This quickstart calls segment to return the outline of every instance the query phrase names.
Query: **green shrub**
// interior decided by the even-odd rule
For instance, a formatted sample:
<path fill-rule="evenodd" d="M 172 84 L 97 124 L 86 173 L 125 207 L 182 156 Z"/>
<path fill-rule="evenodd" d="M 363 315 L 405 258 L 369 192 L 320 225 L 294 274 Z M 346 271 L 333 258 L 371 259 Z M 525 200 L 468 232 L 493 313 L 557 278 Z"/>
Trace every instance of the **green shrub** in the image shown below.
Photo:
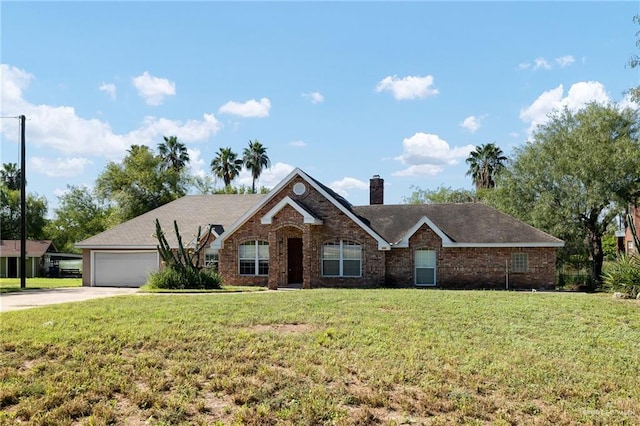
<path fill-rule="evenodd" d="M 207 269 L 202 269 L 198 270 L 192 269 L 188 269 L 178 270 L 167 266 L 165 269 L 151 274 L 146 284 L 151 288 L 160 289 L 221 289 L 221 278 L 215 271 Z"/>
<path fill-rule="evenodd" d="M 608 261 L 612 261 L 616 259 L 617 255 L 617 240 L 614 234 L 607 234 L 602 237 L 602 247 L 604 258 L 604 260 Z"/>
<path fill-rule="evenodd" d="M 640 256 L 630 256 L 622 255 L 614 262 L 609 265 L 603 275 L 604 286 L 611 291 L 615 291 L 623 293 L 635 298 L 640 292 Z"/>

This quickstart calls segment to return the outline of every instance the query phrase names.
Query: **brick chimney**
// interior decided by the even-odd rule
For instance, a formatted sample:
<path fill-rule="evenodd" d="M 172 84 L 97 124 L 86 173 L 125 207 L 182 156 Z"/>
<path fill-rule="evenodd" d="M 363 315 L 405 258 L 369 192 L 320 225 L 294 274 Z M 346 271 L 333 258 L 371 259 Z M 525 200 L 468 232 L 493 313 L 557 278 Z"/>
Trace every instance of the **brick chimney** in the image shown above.
<path fill-rule="evenodd" d="M 384 180 L 378 175 L 374 175 L 370 180 L 370 205 L 379 205 L 384 204 Z"/>

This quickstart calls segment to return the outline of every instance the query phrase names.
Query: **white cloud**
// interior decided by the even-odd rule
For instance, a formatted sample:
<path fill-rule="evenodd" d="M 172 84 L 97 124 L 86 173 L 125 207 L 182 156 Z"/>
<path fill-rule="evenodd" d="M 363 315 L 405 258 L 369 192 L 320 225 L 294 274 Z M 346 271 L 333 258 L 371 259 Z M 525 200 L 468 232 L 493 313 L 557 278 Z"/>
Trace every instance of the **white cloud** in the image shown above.
<path fill-rule="evenodd" d="M 435 95 L 439 93 L 437 89 L 431 87 L 434 82 L 433 76 L 428 75 L 423 77 L 417 76 L 409 76 L 402 78 L 388 76 L 379 82 L 377 83 L 376 90 L 379 93 L 383 91 L 388 91 L 393 93 L 396 100 L 406 100 L 418 98 L 423 98 Z"/>
<path fill-rule="evenodd" d="M 108 84 L 104 82 L 99 86 L 99 90 L 104 92 L 113 100 L 117 99 L 116 98 L 116 88 L 115 84 L 110 83 Z"/>
<path fill-rule="evenodd" d="M 394 173 L 395 176 L 412 176 L 425 174 L 432 175 L 436 174 L 443 170 L 443 166 L 456 164 L 461 158 L 466 158 L 471 151 L 476 148 L 473 145 L 451 148 L 448 143 L 437 135 L 418 132 L 411 137 L 403 139 L 403 153 L 394 159 L 399 161 L 404 165 L 408 166 L 405 170 Z"/>
<path fill-rule="evenodd" d="M 300 140 L 297 140 L 290 142 L 288 145 L 292 147 L 306 147 L 306 143 L 304 141 Z"/>
<path fill-rule="evenodd" d="M 51 177 L 71 177 L 78 176 L 84 173 L 86 167 L 93 163 L 87 158 L 76 157 L 70 158 L 60 158 L 54 159 L 34 156 L 29 159 L 30 167 L 39 173 Z"/>
<path fill-rule="evenodd" d="M 555 58 L 555 60 L 559 65 L 562 69 L 569 66 L 575 62 L 575 58 L 571 55 L 566 55 L 564 56 Z"/>
<path fill-rule="evenodd" d="M 193 149 L 189 148 L 187 150 L 189 157 L 189 171 L 191 175 L 203 178 L 209 174 L 204 168 L 205 166 L 205 160 L 201 156 L 201 151 L 198 149 Z"/>
<path fill-rule="evenodd" d="M 175 83 L 164 78 L 154 77 L 146 71 L 142 75 L 132 78 L 133 85 L 135 86 L 140 96 L 145 99 L 145 102 L 149 105 L 155 106 L 163 104 L 165 96 L 172 96 L 176 94 L 176 90 Z"/>
<path fill-rule="evenodd" d="M 34 77 L 33 75 L 17 68 L 6 64 L 0 64 L 0 85 L 2 96 L 2 107 L 4 111 L 12 106 L 12 102 L 19 101 L 22 97 L 22 91 L 27 88 Z"/>
<path fill-rule="evenodd" d="M 487 116 L 485 115 L 478 117 L 472 115 L 472 116 L 467 117 L 458 125 L 468 130 L 472 133 L 475 133 L 481 126 L 481 120 Z"/>
<path fill-rule="evenodd" d="M 360 180 L 352 177 L 344 177 L 342 180 L 332 182 L 329 186 L 332 189 L 337 193 L 346 198 L 349 195 L 347 191 L 349 189 L 369 189 L 369 183 Z"/>
<path fill-rule="evenodd" d="M 108 123 L 92 118 L 87 119 L 78 116 L 74 108 L 66 106 L 34 105 L 23 99 L 23 92 L 34 77 L 22 70 L 2 64 L 0 74 L 2 93 L 2 99 L 0 115 L 9 116 L 24 114 L 27 118 L 29 144 L 45 149 L 49 152 L 55 151 L 68 156 L 98 156 L 114 159 L 122 158 L 131 144 L 140 144 L 154 146 L 163 135 L 174 135 L 184 142 L 193 142 L 205 140 L 219 131 L 221 125 L 213 114 L 204 114 L 202 120 L 175 121 L 164 118 L 146 117 L 138 128 L 124 134 L 115 134 Z M 0 131 L 7 140 L 19 140 L 18 126 L 8 120 L 0 120 Z"/>
<path fill-rule="evenodd" d="M 267 169 L 263 170 L 259 178 L 256 182 L 256 190 L 263 186 L 270 189 L 272 188 L 282 181 L 295 167 L 285 163 L 278 162 Z M 244 185 L 251 188 L 252 182 L 252 177 L 250 172 L 243 168 L 238 177 L 234 180 L 233 185 Z"/>
<path fill-rule="evenodd" d="M 636 110 L 640 110 L 640 104 L 632 100 L 630 94 L 626 94 L 625 96 L 618 104 L 620 108 L 630 108 Z"/>
<path fill-rule="evenodd" d="M 403 177 L 422 176 L 426 175 L 430 176 L 434 176 L 442 172 L 445 169 L 441 166 L 431 165 L 413 165 L 403 170 L 392 173 L 393 176 Z"/>
<path fill-rule="evenodd" d="M 140 142 L 138 143 L 149 144 L 163 135 L 170 135 L 175 136 L 182 142 L 195 142 L 205 140 L 211 135 L 215 134 L 221 129 L 222 125 L 213 114 L 203 114 L 203 120 L 189 120 L 185 122 L 150 116 L 145 117 L 140 127 L 129 134 L 133 138 L 138 138 L 149 142 Z"/>
<path fill-rule="evenodd" d="M 542 57 L 539 57 L 534 60 L 534 65 L 533 69 L 535 70 L 540 69 L 542 68 L 547 70 L 551 69 L 551 65 L 548 63 L 546 59 Z"/>
<path fill-rule="evenodd" d="M 546 123 L 549 118 L 549 114 L 555 110 L 566 107 L 573 111 L 576 111 L 590 102 L 595 102 L 604 104 L 611 101 L 602 83 L 595 81 L 588 82 L 579 82 L 572 85 L 565 96 L 562 84 L 555 88 L 544 92 L 529 106 L 521 111 L 519 116 L 522 121 L 530 124 L 528 131 L 530 135 L 537 126 Z"/>
<path fill-rule="evenodd" d="M 540 69 L 549 70 L 553 68 L 552 64 L 545 57 L 539 57 L 534 60 L 532 64 L 528 62 L 519 63 L 518 68 L 520 70 L 524 70 L 532 68 L 533 71 Z M 565 55 L 560 57 L 556 57 L 554 60 L 561 68 L 565 68 L 571 65 L 575 62 L 575 58 L 571 55 Z"/>
<path fill-rule="evenodd" d="M 263 171 L 258 180 L 257 187 L 264 186 L 271 189 L 279 183 L 290 173 L 295 169 L 295 167 L 285 163 L 279 162 L 274 164 L 268 169 Z M 251 182 L 249 179 L 249 185 Z"/>
<path fill-rule="evenodd" d="M 312 92 L 308 93 L 303 93 L 302 96 L 309 99 L 314 104 L 320 103 L 324 102 L 324 97 L 321 93 L 317 92 Z"/>
<path fill-rule="evenodd" d="M 258 101 L 252 99 L 243 103 L 232 101 L 228 102 L 219 108 L 219 113 L 236 115 L 244 117 L 258 117 L 260 118 L 268 116 L 272 104 L 268 98 L 262 98 Z"/>

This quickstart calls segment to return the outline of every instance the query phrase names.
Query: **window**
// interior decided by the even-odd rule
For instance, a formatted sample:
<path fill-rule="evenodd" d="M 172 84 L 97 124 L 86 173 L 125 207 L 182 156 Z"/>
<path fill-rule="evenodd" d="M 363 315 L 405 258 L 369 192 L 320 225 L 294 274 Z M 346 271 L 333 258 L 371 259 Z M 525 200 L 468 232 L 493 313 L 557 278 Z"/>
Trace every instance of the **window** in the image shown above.
<path fill-rule="evenodd" d="M 268 242 L 255 240 L 257 241 L 249 241 L 244 243 L 239 246 L 239 271 L 240 275 L 268 275 L 269 259 L 269 247 Z"/>
<path fill-rule="evenodd" d="M 517 273 L 528 272 L 528 257 L 527 253 L 512 253 L 511 262 L 511 268 L 512 272 Z"/>
<path fill-rule="evenodd" d="M 436 286 L 436 252 L 433 250 L 424 250 L 416 250 L 415 255 L 415 285 Z"/>
<path fill-rule="evenodd" d="M 205 268 L 214 270 L 214 271 L 218 272 L 219 268 L 219 255 L 218 250 L 210 249 L 210 248 L 205 250 Z"/>
<path fill-rule="evenodd" d="M 325 244 L 322 249 L 322 275 L 330 277 L 361 277 L 362 250 L 361 245 L 348 241 L 340 241 Z"/>

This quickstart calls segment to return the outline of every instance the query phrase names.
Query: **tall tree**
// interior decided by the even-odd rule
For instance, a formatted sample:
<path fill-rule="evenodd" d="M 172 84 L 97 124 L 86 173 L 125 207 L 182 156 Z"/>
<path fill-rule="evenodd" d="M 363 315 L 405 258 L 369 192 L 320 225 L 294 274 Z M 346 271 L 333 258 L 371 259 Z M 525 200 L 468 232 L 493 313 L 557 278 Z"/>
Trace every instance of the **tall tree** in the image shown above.
<path fill-rule="evenodd" d="M 252 178 L 252 193 L 256 193 L 255 183 L 264 169 L 270 167 L 270 160 L 266 152 L 267 148 L 262 145 L 257 139 L 253 141 L 249 141 L 248 146 L 244 149 L 243 156 L 243 161 L 246 168 L 251 172 Z"/>
<path fill-rule="evenodd" d="M 58 197 L 59 207 L 54 211 L 55 215 L 46 228 L 47 234 L 53 241 L 57 249 L 63 252 L 73 252 L 77 250 L 73 247 L 75 243 L 105 230 L 109 227 L 110 208 L 96 197 L 92 190 L 86 187 L 67 186 L 67 191 L 62 195 Z"/>
<path fill-rule="evenodd" d="M 216 156 L 211 162 L 210 166 L 213 173 L 224 181 L 225 187 L 229 187 L 231 183 L 239 174 L 242 168 L 243 160 L 238 158 L 237 154 L 233 152 L 231 148 L 227 147 L 228 148 L 220 148 Z"/>
<path fill-rule="evenodd" d="M 3 163 L 2 167 L 0 170 L 0 181 L 7 189 L 12 190 L 19 190 L 21 181 L 21 170 L 18 168 L 16 163 Z"/>
<path fill-rule="evenodd" d="M 159 155 L 155 155 L 147 146 L 133 144 L 121 163 L 109 162 L 105 170 L 98 176 L 96 183 L 96 194 L 102 199 L 108 200 L 114 207 L 113 213 L 115 217 L 111 221 L 118 223 L 125 221 L 158 207 L 185 195 L 189 179 L 183 171 L 163 167 L 163 160 Z"/>
<path fill-rule="evenodd" d="M 472 191 L 464 189 L 453 189 L 450 187 L 440 187 L 435 190 L 424 190 L 414 186 L 412 186 L 413 192 L 410 197 L 404 197 L 404 202 L 408 204 L 425 204 L 448 203 L 459 203 L 474 202 L 477 198 L 476 194 Z"/>
<path fill-rule="evenodd" d="M 471 176 L 477 190 L 495 188 L 495 179 L 504 169 L 507 158 L 501 149 L 493 143 L 488 143 L 477 147 L 465 161 L 470 166 L 466 174 Z"/>
<path fill-rule="evenodd" d="M 586 260 L 591 265 L 592 277 L 595 283 L 601 280 L 603 256 L 602 238 L 614 218 L 630 199 L 640 194 L 640 144 L 638 140 L 640 125 L 638 112 L 613 106 L 593 103 L 576 112 L 572 112 L 566 108 L 551 115 L 549 121 L 536 129 L 530 142 L 516 150 L 516 156 L 510 168 L 503 173 L 498 186 L 488 197 L 497 207 L 520 218 L 529 223 L 565 240 L 568 249 L 579 251 L 581 247 L 588 256 Z"/>
<path fill-rule="evenodd" d="M 178 172 L 182 171 L 190 160 L 188 152 L 186 147 L 183 143 L 179 142 L 176 136 L 171 136 L 169 137 L 163 136 L 164 142 L 158 143 L 158 152 L 163 161 L 163 166 L 166 168 L 171 168 Z"/>
<path fill-rule="evenodd" d="M 640 67 L 640 55 L 634 53 L 629 59 L 626 65 L 633 69 L 639 67 Z M 630 95 L 631 99 L 640 104 L 640 86 L 636 86 L 630 89 L 626 92 Z M 636 47 L 640 50 L 640 31 L 636 31 Z M 634 23 L 640 25 L 640 15 L 636 15 L 632 18 Z"/>
<path fill-rule="evenodd" d="M 215 179 L 209 175 L 201 176 L 196 175 L 191 177 L 191 184 L 195 190 L 197 194 L 203 195 L 208 194 L 213 194 L 215 191 Z"/>
<path fill-rule="evenodd" d="M 20 191 L 9 189 L 5 184 L 0 184 L 0 239 L 4 239 L 17 240 L 21 238 L 21 214 Z M 46 198 L 33 194 L 27 194 L 26 203 L 26 217 L 27 239 L 41 239 L 45 238 L 45 234 L 44 230 L 47 223 L 47 203 Z"/>

